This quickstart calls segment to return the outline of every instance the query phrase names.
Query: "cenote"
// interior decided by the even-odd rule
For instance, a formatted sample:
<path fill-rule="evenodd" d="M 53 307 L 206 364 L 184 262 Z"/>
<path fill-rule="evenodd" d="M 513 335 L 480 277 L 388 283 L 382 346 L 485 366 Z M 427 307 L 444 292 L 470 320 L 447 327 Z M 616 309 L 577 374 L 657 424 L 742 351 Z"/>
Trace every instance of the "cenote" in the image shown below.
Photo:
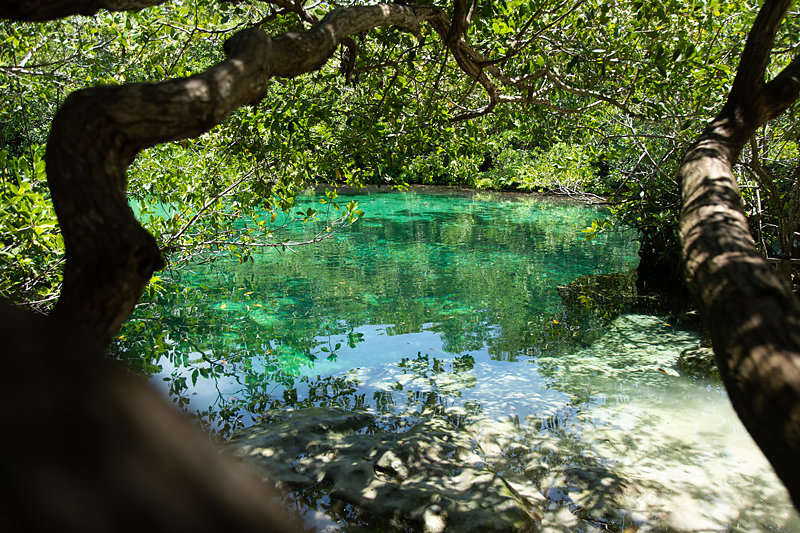
<path fill-rule="evenodd" d="M 437 416 L 467 434 L 482 465 L 510 482 L 516 491 L 535 505 L 542 524 L 558 530 L 798 531 L 800 521 L 778 479 L 735 415 L 720 381 L 681 375 L 674 366 L 680 351 L 700 345 L 699 335 L 670 323 L 663 315 L 599 312 L 589 297 L 570 307 L 564 305 L 558 289 L 582 275 L 631 272 L 638 262 L 635 234 L 609 231 L 587 241 L 581 231 L 604 210 L 560 200 L 515 195 L 419 191 L 367 193 L 339 198 L 343 202 L 356 199 L 367 216 L 320 244 L 282 251 L 269 250 L 242 264 L 222 260 L 175 270 L 166 291 L 147 296 L 123 329 L 114 347 L 119 356 L 141 369 L 181 407 L 194 414 L 201 425 L 225 439 L 236 430 L 290 410 L 319 405 L 372 413 L 386 421 L 414 421 Z M 330 518 L 326 497 L 300 500 L 309 526 L 329 530 L 346 527 L 341 516 Z M 298 228 L 298 239 L 320 229 L 309 224 Z"/>

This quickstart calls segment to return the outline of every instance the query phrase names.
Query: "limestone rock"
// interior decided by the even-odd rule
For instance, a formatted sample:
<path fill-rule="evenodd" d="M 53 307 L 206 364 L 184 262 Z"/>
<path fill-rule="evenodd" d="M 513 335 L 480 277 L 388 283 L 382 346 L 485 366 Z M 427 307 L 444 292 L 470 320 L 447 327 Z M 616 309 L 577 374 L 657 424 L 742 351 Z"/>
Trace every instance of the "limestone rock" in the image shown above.
<path fill-rule="evenodd" d="M 612 319 L 621 313 L 632 309 L 641 303 L 641 299 L 637 292 L 635 271 L 623 273 L 597 274 L 580 276 L 565 286 L 558 287 L 559 295 L 566 306 L 573 309 L 581 309 L 589 311 L 593 314 Z"/>
<path fill-rule="evenodd" d="M 627 508 L 626 501 L 631 499 L 631 493 L 636 491 L 635 485 L 619 476 L 612 471 L 599 466 L 591 467 L 570 467 L 552 472 L 540 481 L 540 491 L 555 505 L 553 509 L 568 507 L 573 515 L 595 524 L 602 524 L 606 528 L 622 530 L 635 524 L 629 513 L 621 510 Z"/>
<path fill-rule="evenodd" d="M 468 435 L 449 427 L 443 419 L 423 419 L 402 432 L 382 430 L 380 420 L 368 414 L 348 412 L 333 408 L 309 408 L 274 415 L 273 421 L 242 430 L 231 439 L 229 448 L 283 490 L 303 493 L 304 498 L 328 498 L 339 503 L 344 512 L 338 517 L 346 522 L 386 528 L 433 532 L 501 531 L 506 532 L 536 530 L 536 522 L 528 510 L 532 506 L 515 492 L 503 479 L 484 468 L 479 457 L 474 453 Z"/>
<path fill-rule="evenodd" d="M 701 347 L 689 348 L 682 351 L 679 356 L 676 364 L 682 373 L 694 376 L 708 376 L 719 377 L 719 373 L 716 364 L 712 348 L 699 346 Z"/>

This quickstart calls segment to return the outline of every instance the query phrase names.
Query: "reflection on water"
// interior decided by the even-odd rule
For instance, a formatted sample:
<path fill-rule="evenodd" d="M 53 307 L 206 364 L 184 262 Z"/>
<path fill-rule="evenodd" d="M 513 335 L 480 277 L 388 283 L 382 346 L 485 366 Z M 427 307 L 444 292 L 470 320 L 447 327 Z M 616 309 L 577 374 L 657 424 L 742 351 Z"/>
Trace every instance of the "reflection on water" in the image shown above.
<path fill-rule="evenodd" d="M 483 461 L 546 510 L 544 524 L 568 530 L 631 524 L 687 530 L 800 530 L 800 523 L 778 481 L 734 414 L 720 384 L 679 376 L 673 364 L 682 349 L 697 345 L 698 337 L 650 315 L 624 315 L 611 322 L 564 310 L 556 289 L 582 274 L 627 271 L 637 263 L 631 235 L 610 232 L 586 243 L 579 233 L 600 211 L 564 203 L 499 196 L 392 193 L 357 197 L 368 215 L 347 233 L 296 254 L 258 256 L 251 265 L 216 264 L 179 271 L 177 287 L 140 307 L 122 332 L 117 348 L 121 355 L 165 385 L 174 399 L 221 435 L 259 420 L 265 411 L 311 405 L 332 405 L 414 417 L 443 413 L 473 435 Z"/>
<path fill-rule="evenodd" d="M 513 483 L 517 491 L 534 501 L 545 496 L 552 505 L 546 518 L 553 527 L 627 526 L 709 531 L 800 530 L 800 518 L 794 511 L 780 482 L 737 418 L 720 383 L 680 377 L 674 365 L 681 350 L 698 344 L 694 334 L 676 329 L 654 316 L 624 315 L 616 319 L 598 341 L 573 353 L 533 358 L 523 363 L 508 363 L 478 356 L 444 361 L 421 355 L 409 360 L 359 369 L 351 377 L 366 397 L 373 397 L 378 411 L 399 412 L 411 417 L 431 412 L 464 414 L 456 421 L 474 436 L 478 452 L 490 467 Z M 573 510 L 567 518 L 559 514 L 565 507 Z"/>

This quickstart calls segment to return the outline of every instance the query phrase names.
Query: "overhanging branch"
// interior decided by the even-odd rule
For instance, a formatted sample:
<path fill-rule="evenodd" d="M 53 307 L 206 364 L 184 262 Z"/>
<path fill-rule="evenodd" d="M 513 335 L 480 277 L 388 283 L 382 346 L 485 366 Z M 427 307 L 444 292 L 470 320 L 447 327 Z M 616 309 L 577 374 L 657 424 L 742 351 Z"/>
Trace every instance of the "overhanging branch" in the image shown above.
<path fill-rule="evenodd" d="M 699 303 L 712 339 L 718 367 L 737 413 L 788 489 L 796 507 L 800 504 L 800 383 L 800 305 L 790 289 L 764 260 L 754 246 L 732 168 L 743 145 L 760 125 L 784 110 L 797 98 L 797 59 L 769 84 L 764 84 L 764 76 L 778 26 L 791 2 L 787 0 L 766 0 L 750 32 L 729 98 L 723 109 L 686 153 L 679 171 L 682 187 L 681 237 L 687 281 Z"/>
<path fill-rule="evenodd" d="M 171 0 L 0 0 L 0 18 L 21 21 L 41 21 L 52 20 L 73 15 L 92 15 L 103 9 L 111 11 L 135 11 L 167 2 Z"/>
<path fill-rule="evenodd" d="M 375 5 L 335 10 L 309 30 L 270 37 L 258 28 L 243 29 L 225 42 L 226 60 L 198 75 L 164 82 L 90 88 L 75 92 L 67 98 L 54 120 L 46 155 L 48 181 L 64 237 L 67 258 L 61 297 L 53 312 L 54 316 L 75 322 L 103 347 L 130 313 L 153 272 L 162 267 L 163 261 L 154 239 L 139 225 L 128 206 L 125 194 L 127 167 L 142 149 L 161 143 L 199 135 L 223 120 L 238 107 L 261 101 L 271 76 L 292 77 L 318 69 L 327 61 L 344 37 L 376 26 L 396 25 L 418 34 L 420 21 L 412 8 L 399 5 Z"/>

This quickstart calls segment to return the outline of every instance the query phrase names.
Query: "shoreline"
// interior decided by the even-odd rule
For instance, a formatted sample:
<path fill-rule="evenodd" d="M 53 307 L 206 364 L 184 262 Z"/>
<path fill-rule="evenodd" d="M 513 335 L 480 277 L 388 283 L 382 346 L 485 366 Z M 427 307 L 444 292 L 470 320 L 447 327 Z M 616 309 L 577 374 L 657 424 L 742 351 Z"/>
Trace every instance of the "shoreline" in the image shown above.
<path fill-rule="evenodd" d="M 460 186 L 416 184 L 408 184 L 401 189 L 391 186 L 370 184 L 359 187 L 342 183 L 330 184 L 323 184 L 319 183 L 310 186 L 307 190 L 318 192 L 333 188 L 339 193 L 351 195 L 398 192 L 422 192 L 432 194 L 439 193 L 465 196 L 492 195 L 515 198 L 535 198 L 560 201 L 567 203 L 578 203 L 595 206 L 612 205 L 607 199 L 590 193 L 574 193 L 574 194 L 554 192 L 484 189 L 478 189 Z"/>

